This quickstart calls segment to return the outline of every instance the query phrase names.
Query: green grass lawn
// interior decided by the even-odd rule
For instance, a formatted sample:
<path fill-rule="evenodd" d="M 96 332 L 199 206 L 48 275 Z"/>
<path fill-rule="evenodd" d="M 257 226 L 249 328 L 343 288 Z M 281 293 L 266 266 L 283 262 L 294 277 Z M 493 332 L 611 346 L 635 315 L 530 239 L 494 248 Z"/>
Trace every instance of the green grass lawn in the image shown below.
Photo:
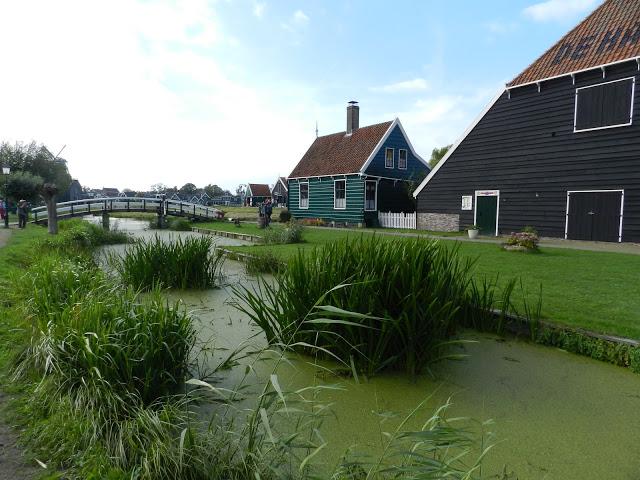
<path fill-rule="evenodd" d="M 256 220 L 258 213 L 258 207 L 248 207 L 226 206 L 215 206 L 213 207 L 225 212 L 225 218 L 238 218 L 242 220 Z M 284 209 L 276 207 L 277 208 L 273 208 L 272 219 L 277 220 L 281 211 Z"/>
<path fill-rule="evenodd" d="M 0 268 L 1 276 L 12 271 L 17 271 L 24 267 L 30 257 L 36 256 L 40 253 L 34 250 L 32 241 L 36 239 L 46 238 L 48 235 L 47 228 L 36 225 L 29 225 L 24 229 L 12 228 L 10 236 L 6 245 L 0 249 Z"/>
<path fill-rule="evenodd" d="M 640 273 L 640 255 L 543 247 L 540 254 L 502 251 L 497 244 L 466 242 L 454 242 L 452 238 L 447 244 L 458 245 L 462 254 L 476 259 L 475 271 L 477 277 L 498 278 L 499 283 L 505 285 L 510 279 L 518 279 L 518 285 L 514 294 L 515 303 L 521 310 L 524 298 L 531 307 L 536 306 L 542 286 L 542 313 L 544 318 L 560 323 L 607 333 L 640 339 L 640 296 L 638 292 Z M 257 245 L 231 248 L 239 252 L 250 253 L 270 252 L 285 260 L 300 250 L 306 250 L 327 242 L 362 235 L 371 235 L 370 230 L 356 231 L 316 228 L 305 228 L 303 244 L 275 245 Z M 260 231 L 255 224 L 244 223 L 240 228 L 225 222 L 210 222 L 202 227 L 260 235 Z M 384 231 L 376 233 L 392 241 L 399 237 L 384 236 Z M 519 287 L 521 278 L 524 291 Z M 276 223 L 273 228 L 281 228 Z"/>

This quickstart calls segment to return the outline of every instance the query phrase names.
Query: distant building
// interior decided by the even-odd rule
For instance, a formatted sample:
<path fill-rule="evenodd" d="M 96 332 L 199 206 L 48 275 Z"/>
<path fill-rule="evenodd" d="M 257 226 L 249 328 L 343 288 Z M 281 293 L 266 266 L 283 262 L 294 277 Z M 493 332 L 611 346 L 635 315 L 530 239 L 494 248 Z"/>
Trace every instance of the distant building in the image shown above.
<path fill-rule="evenodd" d="M 248 206 L 256 206 L 260 203 L 264 202 L 267 198 L 271 198 L 271 190 L 268 184 L 257 184 L 249 183 L 246 191 L 245 200 L 245 204 Z"/>
<path fill-rule="evenodd" d="M 288 194 L 287 177 L 278 177 L 277 181 L 271 191 L 273 201 L 277 206 L 286 207 L 288 203 Z"/>
<path fill-rule="evenodd" d="M 377 224 L 378 212 L 412 212 L 416 209 L 410 192 L 412 183 L 423 178 L 430 170 L 427 164 L 415 151 L 398 118 L 390 121 L 359 128 L 359 108 L 356 102 L 349 102 L 347 109 L 347 130 L 316 138 L 288 177 L 289 210 L 295 218 L 317 218 L 342 224 L 372 226 Z"/>
<path fill-rule="evenodd" d="M 82 187 L 78 180 L 73 179 L 65 193 L 59 196 L 59 201 L 63 202 L 68 201 L 74 201 L 83 199 L 85 196 L 83 192 Z"/>
<path fill-rule="evenodd" d="M 102 192 L 102 196 L 107 197 L 118 197 L 120 193 L 118 189 L 116 188 L 103 188 L 101 194 Z"/>

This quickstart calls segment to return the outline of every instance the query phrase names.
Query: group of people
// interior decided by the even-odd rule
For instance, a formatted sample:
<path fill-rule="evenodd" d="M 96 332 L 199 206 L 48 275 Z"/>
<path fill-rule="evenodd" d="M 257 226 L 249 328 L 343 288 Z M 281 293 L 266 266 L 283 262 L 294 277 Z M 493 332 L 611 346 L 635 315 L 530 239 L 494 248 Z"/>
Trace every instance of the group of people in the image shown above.
<path fill-rule="evenodd" d="M 25 228 L 27 223 L 28 215 L 28 204 L 25 199 L 21 199 L 18 203 L 16 207 L 16 211 L 18 218 L 18 224 L 19 228 Z M 9 224 L 9 212 L 10 208 L 8 200 L 0 200 L 0 219 L 4 221 L 6 228 Z"/>
<path fill-rule="evenodd" d="M 259 216 L 264 218 L 264 227 L 268 227 L 271 222 L 271 216 L 273 212 L 273 207 L 271 199 L 267 198 L 264 202 L 259 205 Z"/>

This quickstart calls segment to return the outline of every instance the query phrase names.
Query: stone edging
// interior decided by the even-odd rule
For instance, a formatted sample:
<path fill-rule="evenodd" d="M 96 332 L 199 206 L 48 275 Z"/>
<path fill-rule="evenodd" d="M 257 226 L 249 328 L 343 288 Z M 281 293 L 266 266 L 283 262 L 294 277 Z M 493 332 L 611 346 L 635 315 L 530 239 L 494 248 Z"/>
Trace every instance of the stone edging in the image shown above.
<path fill-rule="evenodd" d="M 209 235 L 213 235 L 218 236 L 236 239 L 257 243 L 262 242 L 262 237 L 255 235 L 223 231 L 207 229 L 196 227 L 192 227 L 192 231 L 198 233 Z"/>

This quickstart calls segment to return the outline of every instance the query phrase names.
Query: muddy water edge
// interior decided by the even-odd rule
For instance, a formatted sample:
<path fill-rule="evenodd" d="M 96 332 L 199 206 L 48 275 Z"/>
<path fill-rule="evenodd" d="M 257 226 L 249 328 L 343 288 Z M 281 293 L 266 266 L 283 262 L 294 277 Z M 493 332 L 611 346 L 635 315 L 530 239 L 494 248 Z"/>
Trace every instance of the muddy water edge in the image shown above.
<path fill-rule="evenodd" d="M 326 392 L 321 400 L 332 404 L 333 415 L 324 420 L 322 434 L 329 446 L 322 452 L 322 461 L 333 465 L 350 446 L 361 452 L 376 454 L 384 441 L 380 431 L 389 431 L 397 421 L 428 397 L 431 409 L 451 399 L 450 414 L 482 421 L 492 419 L 493 423 L 485 429 L 495 433 L 496 444 L 484 463 L 484 473 L 497 473 L 505 467 L 520 479 L 639 479 L 640 471 L 640 377 L 624 369 L 554 349 L 466 330 L 461 337 L 473 341 L 458 348 L 467 355 L 463 360 L 441 362 L 433 367 L 431 375 L 425 375 L 414 382 L 401 374 L 385 375 L 359 381 L 327 374 L 306 357 L 292 356 L 278 370 L 280 385 L 289 390 L 311 385 L 339 384 L 343 390 Z M 245 274 L 242 264 L 227 260 L 224 267 L 225 278 L 221 288 L 203 291 L 167 292 L 167 299 L 173 301 L 180 299 L 195 315 L 200 345 L 206 353 L 203 374 L 207 373 L 207 362 L 212 369 L 240 347 L 248 354 L 220 372 L 211 380 L 224 387 L 233 388 L 243 379 L 248 363 L 256 368 L 249 381 L 257 386 L 263 383 L 271 372 L 269 360 L 256 362 L 256 353 L 267 345 L 257 327 L 233 307 L 233 284 L 255 284 L 255 278 Z M 151 237 L 157 234 L 169 241 L 179 235 L 196 235 L 188 232 L 147 231 L 145 222 L 121 218 L 115 222 L 119 228 L 130 231 L 137 237 Z M 240 245 L 246 242 L 216 237 L 217 245 Z M 408 428 L 417 428 L 428 413 L 428 409 Z M 381 425 L 381 418 L 391 412 L 395 415 Z M 108 247 L 107 252 L 116 252 L 124 247 Z"/>

